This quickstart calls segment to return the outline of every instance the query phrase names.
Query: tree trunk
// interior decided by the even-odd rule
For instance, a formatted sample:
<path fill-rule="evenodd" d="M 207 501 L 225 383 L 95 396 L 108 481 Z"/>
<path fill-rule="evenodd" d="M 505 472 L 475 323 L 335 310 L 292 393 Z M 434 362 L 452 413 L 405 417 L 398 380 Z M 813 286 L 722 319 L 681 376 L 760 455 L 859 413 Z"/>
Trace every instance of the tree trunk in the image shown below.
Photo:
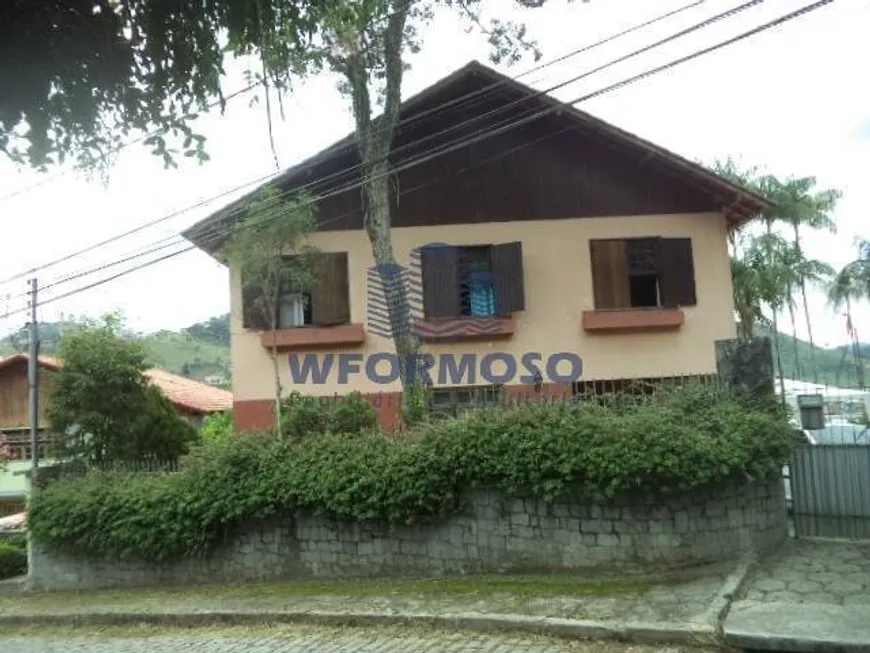
<path fill-rule="evenodd" d="M 369 74 L 363 54 L 355 50 L 340 66 L 349 83 L 358 147 L 362 164 L 362 188 L 365 201 L 365 225 L 383 286 L 393 340 L 399 362 L 399 373 L 403 390 L 403 402 L 406 407 L 415 401 L 425 384 L 419 371 L 420 355 L 420 343 L 414 332 L 403 277 L 395 259 L 391 238 L 392 208 L 391 164 L 389 158 L 394 132 L 399 116 L 403 70 L 402 54 L 405 25 L 410 5 L 409 0 L 398 0 L 392 4 L 383 37 L 383 51 L 385 75 L 384 109 L 382 115 L 373 120 L 371 114 L 371 99 L 368 85 Z"/>
<path fill-rule="evenodd" d="M 800 283 L 804 313 L 808 331 L 808 339 L 810 346 L 810 359 L 812 370 L 814 383 L 818 383 L 818 367 L 816 363 L 814 338 L 813 334 L 811 318 L 808 303 L 806 284 L 806 279 L 801 274 Z M 796 250 L 802 262 L 803 256 L 800 240 L 799 226 L 794 223 L 794 238 Z"/>
<path fill-rule="evenodd" d="M 282 417 L 282 409 L 281 404 L 282 394 L 282 386 L 281 381 L 277 347 L 277 327 L 273 327 L 272 332 L 272 341 L 270 349 L 270 354 L 272 363 L 275 387 L 275 419 L 274 434 L 280 439 L 282 435 L 281 425 Z"/>
<path fill-rule="evenodd" d="M 865 389 L 865 384 L 863 360 L 860 354 L 859 340 L 857 331 L 852 320 L 851 302 L 847 296 L 846 299 L 847 317 L 849 330 L 852 341 L 853 354 L 855 359 L 855 363 L 857 379 L 858 384 L 861 389 Z"/>
<path fill-rule="evenodd" d="M 791 323 L 793 352 L 795 360 L 795 373 L 797 378 L 801 378 L 802 376 L 798 343 L 796 328 L 796 317 L 794 304 L 791 300 L 791 292 L 789 292 L 788 305 L 789 314 Z"/>
<path fill-rule="evenodd" d="M 772 323 L 774 334 L 774 339 L 773 339 L 777 370 L 780 383 L 781 395 L 781 400 L 784 405 L 786 401 L 785 394 L 784 376 L 781 357 L 779 332 L 778 329 L 778 322 L 776 312 L 776 308 L 772 312 Z"/>
<path fill-rule="evenodd" d="M 415 365 L 420 349 L 420 342 L 414 332 L 402 269 L 396 262 L 391 239 L 391 190 L 389 176 L 389 162 L 383 161 L 366 168 L 371 171 L 366 174 L 365 194 L 367 202 L 366 217 L 366 229 L 372 246 L 374 258 L 383 288 L 393 340 L 400 366 L 399 371 L 404 393 L 408 394 L 416 389 L 422 381 Z"/>

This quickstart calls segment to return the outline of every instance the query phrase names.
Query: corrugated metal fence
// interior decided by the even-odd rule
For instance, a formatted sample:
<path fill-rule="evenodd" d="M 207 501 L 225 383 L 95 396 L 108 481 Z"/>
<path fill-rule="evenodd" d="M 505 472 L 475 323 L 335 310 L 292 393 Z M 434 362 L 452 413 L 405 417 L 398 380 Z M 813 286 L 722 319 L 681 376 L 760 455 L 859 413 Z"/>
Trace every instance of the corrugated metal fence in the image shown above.
<path fill-rule="evenodd" d="M 796 451 L 790 469 L 796 536 L 862 539 L 870 539 L 870 445 L 812 445 L 799 447 Z"/>

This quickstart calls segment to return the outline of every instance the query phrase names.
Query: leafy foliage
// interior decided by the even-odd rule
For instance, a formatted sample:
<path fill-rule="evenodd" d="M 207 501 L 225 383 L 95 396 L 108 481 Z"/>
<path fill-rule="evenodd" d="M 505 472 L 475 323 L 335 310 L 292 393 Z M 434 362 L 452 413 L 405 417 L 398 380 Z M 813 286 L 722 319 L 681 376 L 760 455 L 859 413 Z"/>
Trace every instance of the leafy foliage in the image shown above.
<path fill-rule="evenodd" d="M 315 203 L 303 193 L 293 200 L 285 199 L 277 188 L 267 185 L 250 204 L 240 227 L 223 247 L 222 252 L 240 274 L 244 306 L 243 310 L 262 327 L 273 333 L 269 349 L 273 372 L 275 408 L 275 429 L 280 435 L 282 386 L 278 358 L 277 332 L 282 298 L 288 295 L 296 295 L 304 302 L 310 301 L 308 295 L 314 284 L 319 250 L 307 242 L 309 236 L 316 230 Z"/>
<path fill-rule="evenodd" d="M 174 460 L 187 451 L 189 444 L 197 438 L 195 429 L 178 416 L 170 400 L 142 374 L 146 368 L 146 354 L 139 344 L 123 339 L 119 334 L 119 325 L 114 319 L 105 319 L 66 336 L 59 353 L 65 364 L 56 375 L 47 411 L 53 429 L 64 436 L 58 440 L 56 455 L 98 465 L 120 460 L 139 460 L 146 458 L 161 460 Z"/>
<path fill-rule="evenodd" d="M 220 83 L 226 52 L 223 40 L 226 36 L 239 54 L 258 47 L 280 33 L 284 53 L 303 51 L 323 12 L 338 2 L 334 0 L 270 0 L 262 2 L 227 0 L 193 3 L 163 3 L 146 0 L 47 0 L 39 3 L 17 2 L 0 13 L 0 41 L 4 65 L 0 74 L 0 84 L 5 89 L 0 98 L 0 150 L 16 160 L 38 167 L 61 163 L 70 155 L 82 167 L 106 166 L 107 158 L 129 134 L 153 133 L 144 138 L 146 146 L 172 166 L 180 155 L 205 159 L 204 138 L 191 130 L 190 123 L 198 113 L 223 100 Z"/>
<path fill-rule="evenodd" d="M 28 562 L 27 557 L 26 546 L 19 541 L 14 541 L 10 538 L 0 538 L 0 580 L 26 574 Z"/>
<path fill-rule="evenodd" d="M 235 436 L 234 417 L 232 412 L 228 411 L 226 412 L 214 413 L 205 418 L 200 429 L 200 436 L 203 441 L 212 442 L 226 442 Z"/>
<path fill-rule="evenodd" d="M 377 411 L 360 393 L 354 392 L 342 397 L 316 397 L 293 392 L 283 401 L 281 432 L 285 437 L 298 438 L 329 433 L 338 434 L 359 434 L 374 431 L 377 427 Z"/>
<path fill-rule="evenodd" d="M 202 322 L 196 323 L 184 329 L 184 333 L 193 338 L 219 345 L 230 346 L 229 314 L 225 314 L 221 316 L 216 316 Z"/>
<path fill-rule="evenodd" d="M 381 520 L 406 524 L 455 512 L 460 506 L 463 491 L 478 484 L 493 487 L 509 495 L 550 499 L 575 490 L 592 497 L 688 491 L 712 484 L 778 474 L 794 442 L 784 411 L 754 410 L 716 388 L 691 384 L 630 401 L 526 405 L 475 412 L 465 417 L 427 424 L 412 438 L 397 440 L 378 434 L 336 434 L 280 440 L 260 433 L 196 447 L 176 475 L 148 477 L 97 472 L 82 478 L 59 481 L 33 497 L 28 524 L 35 539 L 49 546 L 109 556 L 124 556 L 158 560 L 206 552 L 230 530 L 244 522 L 304 510 L 348 520 Z"/>

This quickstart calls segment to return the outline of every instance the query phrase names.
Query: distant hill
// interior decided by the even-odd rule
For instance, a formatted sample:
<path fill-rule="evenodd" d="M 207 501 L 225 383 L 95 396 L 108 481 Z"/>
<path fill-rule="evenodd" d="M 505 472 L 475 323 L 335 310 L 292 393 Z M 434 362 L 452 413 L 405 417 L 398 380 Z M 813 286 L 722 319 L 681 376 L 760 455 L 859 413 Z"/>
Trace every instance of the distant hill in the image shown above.
<path fill-rule="evenodd" d="M 149 334 L 126 334 L 129 338 L 141 342 L 149 355 L 149 364 L 171 372 L 224 387 L 231 386 L 229 315 L 222 315 L 190 326 L 180 331 L 161 331 Z M 79 325 L 75 322 L 40 323 L 40 333 L 42 344 L 41 353 L 51 355 L 55 353 L 64 333 L 75 330 Z M 12 334 L 0 339 L 0 357 L 26 350 L 27 340 L 20 334 Z"/>
<path fill-rule="evenodd" d="M 129 334 L 130 338 L 140 341 L 149 353 L 149 362 L 156 367 L 192 378 L 213 382 L 217 385 L 229 386 L 231 378 L 229 314 L 194 324 L 180 331 L 161 331 L 149 334 Z M 777 337 L 785 377 L 848 387 L 858 387 L 857 364 L 851 347 L 824 348 L 814 347 L 815 367 L 813 367 L 813 349 L 807 342 L 779 332 Z M 52 354 L 66 331 L 77 329 L 75 321 L 40 324 L 44 354 Z M 26 349 L 26 339 L 11 335 L 0 339 L 0 357 Z M 859 347 L 862 361 L 870 382 L 870 343 L 861 343 Z M 763 332 L 759 335 L 771 335 Z"/>
<path fill-rule="evenodd" d="M 823 383 L 843 387 L 858 387 L 858 365 L 851 345 L 827 349 L 817 347 L 813 348 L 809 343 L 780 332 L 777 337 L 784 376 L 792 379 Z M 866 380 L 870 382 L 870 343 L 859 343 L 860 358 L 865 370 Z M 768 332 L 759 335 L 773 335 Z M 812 364 L 814 352 L 815 365 Z"/>

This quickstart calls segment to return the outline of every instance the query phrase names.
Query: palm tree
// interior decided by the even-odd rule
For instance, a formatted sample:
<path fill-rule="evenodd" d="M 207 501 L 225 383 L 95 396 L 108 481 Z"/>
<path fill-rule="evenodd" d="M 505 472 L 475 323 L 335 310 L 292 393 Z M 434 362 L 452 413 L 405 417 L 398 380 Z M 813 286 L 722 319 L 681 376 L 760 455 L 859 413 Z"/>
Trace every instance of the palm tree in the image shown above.
<path fill-rule="evenodd" d="M 766 233 L 752 239 L 744 257 L 749 267 L 753 270 L 760 306 L 767 306 L 770 311 L 770 322 L 774 337 L 773 342 L 775 358 L 783 399 L 785 395 L 784 379 L 778 323 L 778 314 L 789 301 L 789 288 L 794 282 L 793 271 L 788 257 L 789 245 L 780 235 L 772 231 L 771 221 L 766 220 Z"/>
<path fill-rule="evenodd" d="M 808 228 L 836 233 L 836 225 L 831 215 L 842 194 L 840 190 L 830 189 L 813 192 L 816 182 L 814 177 L 790 178 L 783 182 L 775 180 L 770 184 L 769 195 L 777 205 L 773 218 L 786 223 L 791 227 L 798 260 L 808 265 L 800 265 L 798 272 L 798 280 L 808 332 L 814 381 L 818 382 L 818 371 L 815 362 L 815 346 L 807 295 L 807 283 L 823 283 L 834 273 L 831 268 L 820 262 L 805 259 L 801 241 L 801 230 Z"/>
<path fill-rule="evenodd" d="M 847 328 L 851 337 L 859 386 L 865 388 L 863 360 L 860 354 L 858 334 L 852 316 L 852 310 L 854 302 L 868 297 L 868 284 L 870 284 L 870 266 L 865 265 L 863 261 L 856 261 L 846 265 L 836 275 L 828 287 L 828 302 L 836 310 L 846 307 Z"/>
<path fill-rule="evenodd" d="M 768 321 L 762 310 L 763 302 L 761 295 L 762 280 L 760 271 L 745 257 L 735 257 L 731 258 L 732 280 L 735 309 L 738 317 L 738 337 L 742 339 L 750 339 L 754 337 L 756 326 L 766 326 Z"/>

